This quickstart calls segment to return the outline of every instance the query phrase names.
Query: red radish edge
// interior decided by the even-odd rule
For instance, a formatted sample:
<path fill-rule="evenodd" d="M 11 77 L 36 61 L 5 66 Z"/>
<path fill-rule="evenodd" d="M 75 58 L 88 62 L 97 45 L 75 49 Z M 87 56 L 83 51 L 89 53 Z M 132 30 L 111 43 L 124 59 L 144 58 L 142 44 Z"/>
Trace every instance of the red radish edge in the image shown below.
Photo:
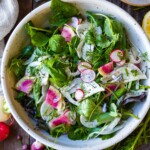
<path fill-rule="evenodd" d="M 123 51 L 119 49 L 115 49 L 117 50 L 113 50 L 110 55 L 110 58 L 112 61 L 117 63 L 122 61 L 120 57 L 119 59 L 118 53 L 119 51 L 122 55 L 123 57 L 124 55 L 124 51 Z"/>
<path fill-rule="evenodd" d="M 118 66 L 123 66 L 126 62 L 126 60 L 123 60 L 117 63 L 115 64 Z"/>
<path fill-rule="evenodd" d="M 100 75 L 101 74 L 103 76 L 105 76 L 110 73 L 114 70 L 114 67 L 113 62 L 110 62 L 102 66 L 98 69 Z"/>
<path fill-rule="evenodd" d="M 77 100 L 81 100 L 84 96 L 84 91 L 81 89 L 77 89 L 75 92 L 75 99 Z"/>
<path fill-rule="evenodd" d="M 5 124 L 7 123 L 1 122 L 0 123 L 0 134 L 1 132 L 0 137 L 0 141 L 2 141 L 6 139 L 9 135 L 10 131 L 9 125 Z"/>
<path fill-rule="evenodd" d="M 75 36 L 75 34 L 73 30 L 72 31 L 71 27 L 64 26 L 62 31 L 61 34 L 65 39 L 66 42 L 70 42 L 71 38 L 74 36 Z"/>
<path fill-rule="evenodd" d="M 77 70 L 81 72 L 86 69 L 91 69 L 92 67 L 93 66 L 89 63 L 87 62 L 81 62 L 79 63 L 77 68 L 79 69 Z M 85 67 L 83 66 L 87 66 L 87 68 Z"/>
<path fill-rule="evenodd" d="M 80 76 L 83 82 L 89 83 L 95 80 L 96 76 L 95 72 L 91 69 L 84 69 L 81 73 L 81 75 Z"/>

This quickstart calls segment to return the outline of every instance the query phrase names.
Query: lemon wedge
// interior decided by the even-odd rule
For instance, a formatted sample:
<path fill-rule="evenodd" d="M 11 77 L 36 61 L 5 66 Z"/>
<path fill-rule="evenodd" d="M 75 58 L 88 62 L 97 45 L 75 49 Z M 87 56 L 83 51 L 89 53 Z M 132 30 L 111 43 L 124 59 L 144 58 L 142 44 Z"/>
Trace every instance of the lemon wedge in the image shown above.
<path fill-rule="evenodd" d="M 150 41 L 150 11 L 148 11 L 145 15 L 143 20 L 142 27 L 148 38 Z"/>

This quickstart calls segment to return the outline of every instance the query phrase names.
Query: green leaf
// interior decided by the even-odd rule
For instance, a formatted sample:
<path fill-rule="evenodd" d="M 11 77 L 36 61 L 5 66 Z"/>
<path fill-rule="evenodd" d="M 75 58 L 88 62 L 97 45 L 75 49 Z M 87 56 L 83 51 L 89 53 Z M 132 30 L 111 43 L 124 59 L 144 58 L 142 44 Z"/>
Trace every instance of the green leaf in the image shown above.
<path fill-rule="evenodd" d="M 58 61 L 55 59 L 50 59 L 48 60 L 44 60 L 42 63 L 43 66 L 50 75 L 51 76 L 50 81 L 51 82 L 55 85 L 59 86 L 60 87 L 61 87 L 67 84 L 68 82 L 67 76 L 63 68 L 55 68 L 54 65 L 55 61 Z"/>
<path fill-rule="evenodd" d="M 87 136 L 89 133 L 89 132 L 88 128 L 86 128 L 82 126 L 83 127 L 75 126 L 77 127 L 72 126 L 69 131 L 68 133 L 68 137 L 73 140 L 82 140 L 80 139 L 85 140 L 86 140 Z"/>
<path fill-rule="evenodd" d="M 49 46 L 50 50 L 56 53 L 59 53 L 65 51 L 67 45 L 67 41 L 66 43 L 65 38 L 58 34 L 55 35 L 54 35 L 50 38 L 49 42 Z"/>
<path fill-rule="evenodd" d="M 29 21 L 29 22 L 25 24 L 25 29 L 27 33 L 28 34 L 32 37 L 36 32 L 36 31 L 32 29 L 32 26 L 34 26 L 32 22 L 33 21 Z"/>
<path fill-rule="evenodd" d="M 117 106 L 113 103 L 111 103 L 110 107 L 110 111 L 109 115 L 113 117 L 117 117 L 118 115 Z"/>
<path fill-rule="evenodd" d="M 93 25 L 97 27 L 100 26 L 102 27 L 103 25 L 103 21 L 102 17 L 101 20 L 98 16 L 91 12 L 87 11 L 86 13 L 88 21 L 92 23 L 93 24 L 95 24 Z"/>
<path fill-rule="evenodd" d="M 90 30 L 88 30 L 85 36 L 85 41 L 87 44 L 91 44 L 95 45 L 95 40 L 96 36 L 95 29 L 94 27 L 91 27 Z"/>
<path fill-rule="evenodd" d="M 114 118 L 111 114 L 110 116 L 110 113 L 106 112 L 108 113 L 103 113 L 98 116 L 97 117 L 96 119 L 99 123 L 99 125 L 106 123 L 108 123 L 114 120 Z"/>
<path fill-rule="evenodd" d="M 17 58 L 13 58 L 11 61 L 10 65 L 9 70 L 14 73 L 17 78 L 18 79 L 19 79 L 24 76 L 25 71 L 26 67 L 26 66 L 22 64 L 24 63 L 23 60 Z"/>
<path fill-rule="evenodd" d="M 97 106 L 94 102 L 88 99 L 86 99 L 81 102 L 79 104 L 77 110 L 78 108 L 78 112 L 81 116 L 82 115 L 90 121 L 96 119 L 94 118 L 98 118 L 96 117 L 101 114 L 101 107 L 99 106 L 98 108 Z"/>
<path fill-rule="evenodd" d="M 37 79 L 33 87 L 33 97 L 34 95 L 35 104 L 37 105 L 41 95 L 41 80 L 39 79 Z"/>
<path fill-rule="evenodd" d="M 71 4 L 69 3 L 64 2 L 60 0 L 52 0 L 51 4 L 50 8 L 51 6 L 52 13 L 50 17 L 50 24 L 53 26 L 60 26 L 69 21 L 70 18 L 74 16 L 77 16 L 79 12 L 77 8 Z"/>
<path fill-rule="evenodd" d="M 64 124 L 62 124 L 57 126 L 53 129 L 49 131 L 51 132 L 50 133 L 52 136 L 57 138 L 63 134 L 68 132 L 69 128 L 70 127 Z"/>
<path fill-rule="evenodd" d="M 49 40 L 49 37 L 44 34 L 45 33 L 40 32 L 36 32 L 31 38 L 31 40 L 32 44 L 38 47 L 41 47 L 47 44 Z"/>
<path fill-rule="evenodd" d="M 76 49 L 78 46 L 80 42 L 80 38 L 77 36 L 73 36 L 75 37 L 72 37 L 71 41 L 68 43 L 69 47 L 69 51 L 71 56 L 73 57 L 77 57 L 77 54 Z"/>
<path fill-rule="evenodd" d="M 108 38 L 108 36 L 101 34 L 100 34 L 96 36 L 96 45 L 102 49 L 109 47 L 111 43 L 110 38 Z"/>
<path fill-rule="evenodd" d="M 124 85 L 123 87 L 115 91 L 113 96 L 111 97 L 112 101 L 116 101 L 117 99 L 118 97 L 118 99 L 122 96 L 127 92 L 127 90 Z M 115 95 L 115 96 L 114 97 L 114 95 Z"/>
<path fill-rule="evenodd" d="M 21 51 L 20 57 L 23 58 L 29 58 L 32 54 L 34 50 L 33 46 L 31 45 L 27 45 L 29 46 L 24 47 Z"/>

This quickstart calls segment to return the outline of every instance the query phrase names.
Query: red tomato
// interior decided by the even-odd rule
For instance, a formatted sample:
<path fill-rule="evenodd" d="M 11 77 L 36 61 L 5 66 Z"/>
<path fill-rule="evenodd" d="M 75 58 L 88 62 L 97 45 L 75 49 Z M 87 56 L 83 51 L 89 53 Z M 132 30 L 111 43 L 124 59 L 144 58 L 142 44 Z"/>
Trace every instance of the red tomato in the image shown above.
<path fill-rule="evenodd" d="M 0 141 L 1 141 L 5 140 L 8 136 L 10 132 L 9 126 L 6 124 L 2 122 L 0 122 Z"/>

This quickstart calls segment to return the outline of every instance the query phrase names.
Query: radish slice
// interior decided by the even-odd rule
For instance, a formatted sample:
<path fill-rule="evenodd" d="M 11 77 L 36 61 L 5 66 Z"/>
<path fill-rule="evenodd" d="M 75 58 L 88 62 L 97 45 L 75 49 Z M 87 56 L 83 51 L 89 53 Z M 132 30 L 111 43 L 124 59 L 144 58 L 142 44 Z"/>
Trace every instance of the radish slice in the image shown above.
<path fill-rule="evenodd" d="M 71 110 L 66 110 L 62 115 L 57 118 L 55 118 L 49 122 L 49 127 L 52 128 L 56 127 L 57 126 L 62 124 L 73 125 L 77 122 L 75 122 L 76 117 L 76 113 L 74 112 L 69 111 Z"/>
<path fill-rule="evenodd" d="M 75 34 L 73 30 L 70 28 L 72 27 L 64 26 L 62 30 L 61 34 L 65 39 L 66 42 L 70 42 L 71 39 L 74 35 L 75 37 Z"/>
<path fill-rule="evenodd" d="M 102 66 L 98 69 L 99 74 L 103 76 L 106 76 L 114 70 L 114 67 L 113 62 L 110 62 Z"/>
<path fill-rule="evenodd" d="M 78 70 L 81 72 L 86 69 L 91 69 L 92 68 L 91 64 L 90 64 L 87 62 L 80 62 L 78 65 Z"/>
<path fill-rule="evenodd" d="M 86 69 L 81 72 L 81 77 L 82 81 L 88 83 L 94 81 L 94 80 L 96 76 L 95 72 L 93 70 L 89 69 Z"/>
<path fill-rule="evenodd" d="M 16 89 L 23 92 L 27 94 L 29 94 L 33 87 L 34 81 L 35 83 L 35 78 L 33 77 L 25 76 L 19 80 L 16 85 Z"/>
<path fill-rule="evenodd" d="M 118 66 L 123 66 L 126 62 L 126 60 L 123 60 L 117 63 L 115 64 Z"/>
<path fill-rule="evenodd" d="M 82 99 L 84 96 L 84 91 L 81 89 L 77 89 L 75 93 L 75 99 L 78 101 L 82 100 Z"/>
<path fill-rule="evenodd" d="M 114 62 L 118 63 L 119 61 L 120 63 L 124 55 L 124 51 L 118 49 L 113 51 L 112 51 L 110 55 L 110 59 Z"/>
<path fill-rule="evenodd" d="M 80 23 L 80 19 L 76 18 L 78 17 L 73 17 L 72 16 L 71 21 L 68 25 L 73 27 L 76 28 Z"/>

